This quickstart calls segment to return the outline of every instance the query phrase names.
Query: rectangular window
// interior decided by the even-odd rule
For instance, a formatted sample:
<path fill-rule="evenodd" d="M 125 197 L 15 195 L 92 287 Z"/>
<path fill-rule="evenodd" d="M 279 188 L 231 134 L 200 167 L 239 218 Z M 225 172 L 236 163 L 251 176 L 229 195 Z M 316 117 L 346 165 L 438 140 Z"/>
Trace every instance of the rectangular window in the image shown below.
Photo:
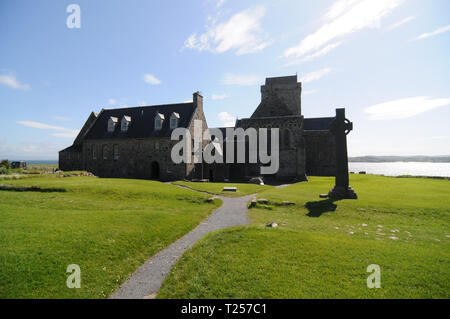
<path fill-rule="evenodd" d="M 120 159 L 119 158 L 119 146 L 118 144 L 114 144 L 113 147 L 113 156 L 114 160 Z"/>
<path fill-rule="evenodd" d="M 96 145 L 92 145 L 92 159 L 95 159 L 93 160 L 97 159 L 96 154 Z"/>
<path fill-rule="evenodd" d="M 105 143 L 102 147 L 102 156 L 104 160 L 107 160 L 108 156 L 107 158 L 107 146 Z"/>

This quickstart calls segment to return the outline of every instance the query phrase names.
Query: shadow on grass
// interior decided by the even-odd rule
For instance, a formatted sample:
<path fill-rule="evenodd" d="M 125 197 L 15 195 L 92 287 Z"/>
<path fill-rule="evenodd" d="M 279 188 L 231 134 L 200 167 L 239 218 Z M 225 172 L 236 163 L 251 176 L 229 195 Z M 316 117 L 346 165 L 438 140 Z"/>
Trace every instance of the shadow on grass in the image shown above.
<path fill-rule="evenodd" d="M 324 213 L 331 212 L 336 210 L 337 206 L 338 205 L 334 204 L 334 200 L 326 199 L 325 200 L 315 201 L 311 201 L 306 203 L 305 206 L 308 210 L 307 216 L 312 217 L 319 217 Z"/>
<path fill-rule="evenodd" d="M 66 189 L 62 188 L 42 188 L 35 186 L 16 186 L 0 184 L 0 191 L 5 191 L 26 192 L 44 192 L 42 193 L 51 192 L 66 192 Z"/>

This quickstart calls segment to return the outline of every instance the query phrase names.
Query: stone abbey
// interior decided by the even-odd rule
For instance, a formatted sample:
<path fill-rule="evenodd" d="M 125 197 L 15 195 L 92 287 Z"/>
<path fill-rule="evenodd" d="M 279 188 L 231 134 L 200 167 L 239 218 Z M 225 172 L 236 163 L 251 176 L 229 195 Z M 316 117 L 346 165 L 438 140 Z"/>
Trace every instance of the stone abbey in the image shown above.
<path fill-rule="evenodd" d="M 188 103 L 109 109 L 102 109 L 99 114 L 92 112 L 76 138 L 73 145 L 59 152 L 59 167 L 63 170 L 85 170 L 101 177 L 137 178 L 165 180 L 190 179 L 208 179 L 212 181 L 235 180 L 249 180 L 254 177 L 261 177 L 265 180 L 296 181 L 305 180 L 307 175 L 334 176 L 336 169 L 336 141 L 329 128 L 335 117 L 313 118 L 305 118 L 302 114 L 301 93 L 303 89 L 295 74 L 294 76 L 266 78 L 265 84 L 261 86 L 261 102 L 250 117 L 236 120 L 234 128 L 256 128 L 279 129 L 279 170 L 273 174 L 261 175 L 261 166 L 269 165 L 260 161 L 249 163 L 249 141 L 245 138 L 234 136 L 234 140 L 245 145 L 246 163 L 197 163 L 193 160 L 188 163 L 174 163 L 171 159 L 171 149 L 178 142 L 171 139 L 172 132 L 177 128 L 186 128 L 194 137 L 194 122 L 202 121 L 202 130 L 209 129 L 203 110 L 203 96 L 197 92 L 193 94 L 193 101 Z M 222 152 L 226 157 L 227 149 L 224 142 Z M 226 128 L 218 128 L 222 133 L 226 137 Z M 195 157 L 194 148 L 190 156 Z M 206 146 L 208 140 L 201 143 Z M 269 146 L 271 137 L 269 133 Z"/>

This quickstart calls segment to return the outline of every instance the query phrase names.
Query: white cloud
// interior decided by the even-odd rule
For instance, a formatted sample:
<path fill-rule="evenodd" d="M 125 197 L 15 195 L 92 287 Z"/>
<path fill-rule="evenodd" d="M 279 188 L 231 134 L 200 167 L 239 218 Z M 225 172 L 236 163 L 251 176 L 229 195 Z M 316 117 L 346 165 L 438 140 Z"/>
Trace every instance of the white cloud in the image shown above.
<path fill-rule="evenodd" d="M 418 139 L 420 140 L 424 140 L 422 141 L 431 140 L 437 140 L 450 139 L 450 136 L 432 136 L 428 137 L 424 137 Z"/>
<path fill-rule="evenodd" d="M 0 152 L 3 158 L 7 158 L 11 160 L 35 160 L 42 159 L 53 160 L 58 158 L 58 151 L 68 146 L 66 141 L 61 139 L 55 140 L 55 139 L 39 141 L 21 141 L 10 143 L 0 138 Z"/>
<path fill-rule="evenodd" d="M 235 14 L 227 21 L 216 25 L 215 19 L 212 19 L 212 24 L 206 27 L 206 32 L 198 36 L 196 33 L 190 35 L 184 44 L 184 48 L 195 49 L 199 51 L 208 50 L 215 53 L 222 53 L 233 49 L 237 55 L 252 53 L 259 51 L 271 44 L 271 41 L 268 41 L 260 25 L 260 20 L 265 16 L 265 9 L 262 5 L 241 11 Z"/>
<path fill-rule="evenodd" d="M 442 27 L 434 31 L 428 33 L 424 33 L 420 35 L 413 39 L 414 40 L 419 40 L 427 38 L 438 35 L 442 33 L 446 32 L 450 30 L 450 25 L 446 25 L 448 26 Z"/>
<path fill-rule="evenodd" d="M 403 19 L 395 23 L 386 29 L 389 31 L 393 30 L 401 26 L 402 25 L 407 23 L 415 19 L 415 16 L 410 16 L 408 17 Z"/>
<path fill-rule="evenodd" d="M 54 133 L 50 134 L 53 136 L 58 137 L 73 138 L 77 137 L 78 133 L 77 129 L 72 132 L 68 132 Z"/>
<path fill-rule="evenodd" d="M 50 134 L 54 136 L 65 137 L 76 137 L 79 131 L 80 130 L 75 130 L 59 126 L 56 126 L 38 122 L 32 121 L 18 121 L 17 123 L 28 127 L 47 130 L 52 130 L 59 131 L 61 132 Z"/>
<path fill-rule="evenodd" d="M 112 98 L 111 98 L 109 99 L 108 100 L 108 105 L 118 105 L 119 103 L 118 101 Z"/>
<path fill-rule="evenodd" d="M 221 8 L 219 7 L 223 6 L 226 1 L 227 0 L 218 0 L 216 6 L 217 8 Z"/>
<path fill-rule="evenodd" d="M 228 95 L 224 93 L 225 94 L 212 94 L 212 100 L 220 100 L 224 99 L 228 97 Z"/>
<path fill-rule="evenodd" d="M 289 66 L 303 63 L 314 59 L 324 55 L 328 53 L 339 46 L 344 42 L 342 41 L 338 41 L 340 42 L 333 43 L 326 46 L 312 54 L 306 56 L 298 60 L 295 60 L 287 63 L 283 66 Z"/>
<path fill-rule="evenodd" d="M 450 98 L 435 98 L 424 96 L 417 97 L 413 97 L 400 99 L 386 102 L 368 107 L 363 110 L 368 115 L 370 120 L 389 120 L 409 118 L 430 110 L 443 106 L 450 105 Z"/>
<path fill-rule="evenodd" d="M 287 49 L 283 54 L 284 57 L 291 57 L 298 58 L 320 49 L 332 41 L 355 32 L 368 28 L 376 28 L 380 26 L 380 21 L 405 0 L 364 0 L 360 1 L 352 0 L 339 0 L 328 10 L 324 17 L 325 23 L 316 31 L 305 38 L 296 46 Z"/>
<path fill-rule="evenodd" d="M 325 18 L 326 20 L 330 20 L 334 19 L 338 17 L 347 11 L 352 6 L 358 2 L 360 0 L 338 0 L 340 1 L 335 1 L 331 7 L 329 8 L 325 14 Z"/>
<path fill-rule="evenodd" d="M 52 116 L 51 118 L 58 121 L 70 121 L 70 118 L 65 117 L 61 116 L 54 115 L 56 116 Z"/>
<path fill-rule="evenodd" d="M 244 75 L 230 74 L 226 74 L 223 79 L 223 83 L 229 85 L 250 86 L 255 85 L 261 82 L 261 78 L 259 76 L 253 75 Z"/>
<path fill-rule="evenodd" d="M 324 68 L 313 72 L 308 73 L 304 75 L 300 78 L 300 82 L 305 83 L 311 82 L 317 80 L 330 73 L 332 69 L 328 68 Z"/>
<path fill-rule="evenodd" d="M 11 75 L 0 75 L 0 84 L 7 86 L 14 89 L 22 90 L 26 90 L 30 89 L 30 86 L 27 84 L 23 84 L 18 81 L 15 76 Z"/>
<path fill-rule="evenodd" d="M 144 74 L 144 81 L 149 84 L 154 85 L 162 84 L 161 83 L 161 81 L 153 75 L 151 74 Z"/>
<path fill-rule="evenodd" d="M 234 127 L 236 119 L 236 117 L 232 115 L 227 112 L 220 112 L 217 117 L 218 117 L 218 119 L 221 123 L 222 127 Z"/>
<path fill-rule="evenodd" d="M 316 89 L 311 89 L 313 90 L 308 90 L 302 91 L 302 95 L 309 95 L 314 94 L 320 92 Z"/>

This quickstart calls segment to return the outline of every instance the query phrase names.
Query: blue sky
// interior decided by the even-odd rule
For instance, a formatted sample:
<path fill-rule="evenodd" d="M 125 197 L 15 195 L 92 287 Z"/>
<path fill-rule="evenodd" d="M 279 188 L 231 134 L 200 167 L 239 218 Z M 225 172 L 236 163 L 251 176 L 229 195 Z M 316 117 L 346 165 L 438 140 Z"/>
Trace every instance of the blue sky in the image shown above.
<path fill-rule="evenodd" d="M 446 0 L 402 0 L 242 1 L 222 0 L 178 1 L 99 0 L 93 1 L 45 1 L 1 0 L 0 5 L 0 137 L 0 158 L 21 159 L 57 159 L 57 151 L 72 144 L 74 137 L 92 111 L 99 111 L 103 108 L 171 103 L 191 100 L 193 92 L 199 90 L 204 96 L 204 107 L 209 127 L 220 126 L 234 122 L 235 117 L 249 117 L 260 102 L 260 88 L 266 76 L 296 75 L 303 82 L 302 111 L 306 117 L 333 116 L 335 107 L 346 107 L 347 117 L 354 122 L 354 130 L 349 136 L 349 155 L 429 155 L 450 154 L 450 3 Z M 74 2 L 81 8 L 81 28 L 68 28 L 66 7 Z"/>

